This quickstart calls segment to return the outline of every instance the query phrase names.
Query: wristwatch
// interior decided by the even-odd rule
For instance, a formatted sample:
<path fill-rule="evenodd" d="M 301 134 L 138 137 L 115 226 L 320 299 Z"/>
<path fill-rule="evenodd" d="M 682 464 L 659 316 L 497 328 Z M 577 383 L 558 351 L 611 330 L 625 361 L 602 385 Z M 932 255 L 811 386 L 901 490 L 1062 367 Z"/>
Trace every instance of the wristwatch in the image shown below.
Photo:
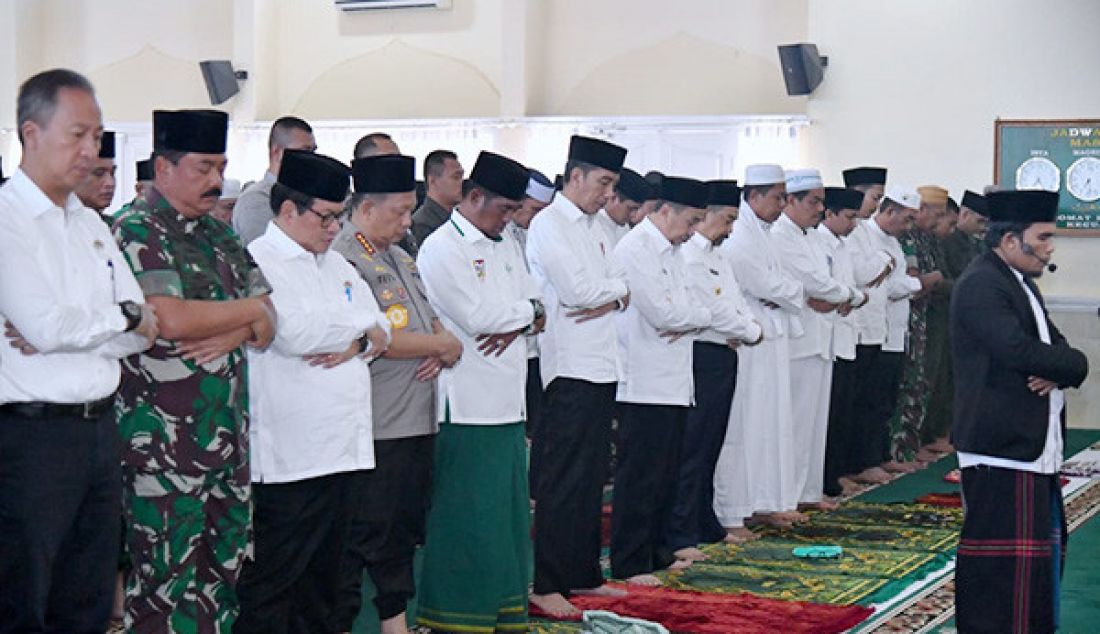
<path fill-rule="evenodd" d="M 125 332 L 129 332 L 135 330 L 141 323 L 143 315 L 141 307 L 135 302 L 127 300 L 119 303 L 119 307 L 126 322 Z"/>
<path fill-rule="evenodd" d="M 359 345 L 359 354 L 365 353 L 369 347 L 371 342 L 370 343 L 369 331 L 363 334 L 357 341 Z"/>
<path fill-rule="evenodd" d="M 546 313 L 543 303 L 538 299 L 530 299 L 533 308 L 534 316 L 532 322 L 522 331 L 526 334 L 534 332 L 536 322 L 545 317 Z"/>

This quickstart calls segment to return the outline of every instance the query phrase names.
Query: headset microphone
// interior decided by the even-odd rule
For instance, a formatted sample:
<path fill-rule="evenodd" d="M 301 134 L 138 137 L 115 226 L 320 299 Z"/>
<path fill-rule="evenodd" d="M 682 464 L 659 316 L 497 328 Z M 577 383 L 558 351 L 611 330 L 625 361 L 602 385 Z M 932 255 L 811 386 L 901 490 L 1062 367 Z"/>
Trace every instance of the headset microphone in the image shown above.
<path fill-rule="evenodd" d="M 1031 245 L 1021 239 L 1021 251 L 1025 254 L 1035 258 L 1043 264 L 1044 264 L 1048 271 L 1052 273 L 1056 272 L 1057 268 L 1057 265 L 1050 262 L 1049 259 L 1045 259 L 1041 257 L 1036 253 Z"/>

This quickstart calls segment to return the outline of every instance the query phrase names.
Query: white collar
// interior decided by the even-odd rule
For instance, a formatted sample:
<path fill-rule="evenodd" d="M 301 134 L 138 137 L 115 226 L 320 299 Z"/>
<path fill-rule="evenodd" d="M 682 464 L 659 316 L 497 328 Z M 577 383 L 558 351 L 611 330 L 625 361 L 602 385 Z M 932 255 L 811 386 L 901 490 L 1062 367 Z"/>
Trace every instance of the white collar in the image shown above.
<path fill-rule="evenodd" d="M 16 195 L 20 198 L 22 203 L 16 207 L 36 219 L 52 209 L 61 209 L 68 218 L 86 208 L 75 193 L 70 193 L 66 199 L 64 206 L 60 207 L 53 202 L 43 191 L 22 169 L 18 168 L 11 178 L 11 186 Z"/>

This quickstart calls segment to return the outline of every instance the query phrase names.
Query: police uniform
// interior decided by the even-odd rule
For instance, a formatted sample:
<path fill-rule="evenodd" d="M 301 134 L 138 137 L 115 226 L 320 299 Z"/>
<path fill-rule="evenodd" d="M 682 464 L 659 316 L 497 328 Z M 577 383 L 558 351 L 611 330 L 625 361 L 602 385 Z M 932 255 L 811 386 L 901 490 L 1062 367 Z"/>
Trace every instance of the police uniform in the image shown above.
<path fill-rule="evenodd" d="M 435 404 L 435 381 L 420 381 L 415 376 L 422 359 L 377 358 L 371 365 L 372 403 L 374 409 L 375 469 L 357 474 L 354 486 L 349 536 L 341 572 L 341 605 L 337 621 L 339 631 L 349 631 L 361 607 L 362 574 L 365 567 L 376 589 L 374 605 L 382 622 L 405 611 L 408 600 L 414 596 L 413 559 L 416 547 L 424 543 L 424 525 L 430 496 L 434 439 L 438 429 Z M 415 261 L 397 244 L 381 250 L 352 221 L 347 221 L 331 248 L 348 260 L 369 287 L 394 332 L 432 334 L 438 317 L 430 304 Z M 414 191 L 413 158 L 399 155 L 378 155 L 352 161 L 355 190 L 360 193 L 385 193 Z"/>

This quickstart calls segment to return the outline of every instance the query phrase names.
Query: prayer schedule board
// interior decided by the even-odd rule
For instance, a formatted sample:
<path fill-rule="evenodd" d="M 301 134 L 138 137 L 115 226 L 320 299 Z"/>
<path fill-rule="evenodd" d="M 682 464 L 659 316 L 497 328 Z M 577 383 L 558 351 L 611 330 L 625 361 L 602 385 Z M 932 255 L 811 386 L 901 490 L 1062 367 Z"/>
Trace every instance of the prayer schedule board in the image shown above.
<path fill-rule="evenodd" d="M 1057 226 L 1075 234 L 1100 235 L 1100 120 L 1007 120 L 997 119 L 995 125 L 994 182 L 1000 187 L 1018 189 L 1042 189 L 1060 194 Z"/>

